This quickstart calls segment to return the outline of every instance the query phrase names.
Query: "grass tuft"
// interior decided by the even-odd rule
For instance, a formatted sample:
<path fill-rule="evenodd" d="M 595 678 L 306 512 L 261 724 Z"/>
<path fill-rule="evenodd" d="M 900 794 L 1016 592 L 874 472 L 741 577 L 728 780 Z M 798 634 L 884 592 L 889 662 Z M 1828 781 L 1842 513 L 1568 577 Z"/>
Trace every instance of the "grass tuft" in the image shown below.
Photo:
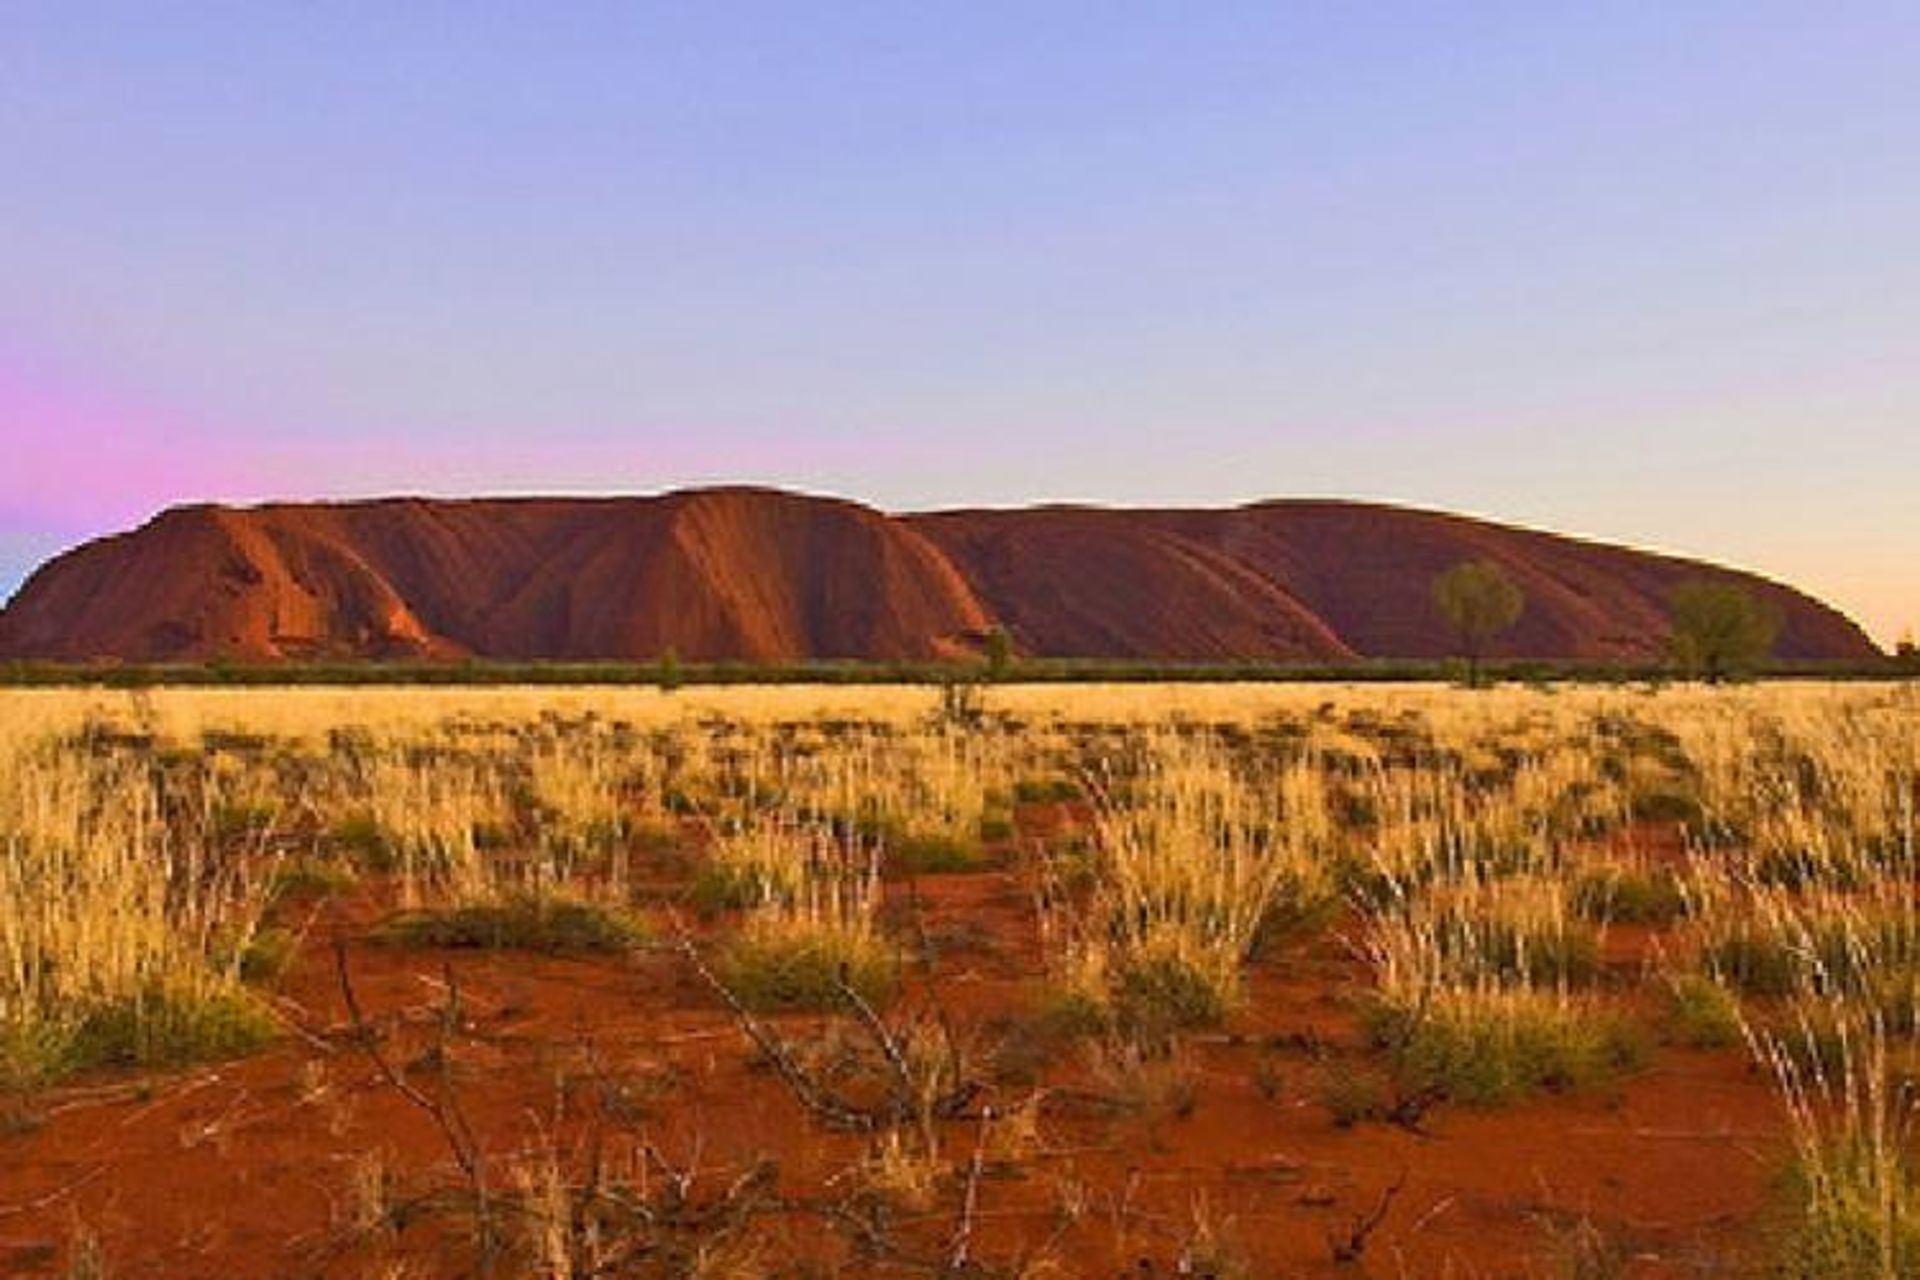
<path fill-rule="evenodd" d="M 1686 974 L 1675 978 L 1670 991 L 1668 1013 L 1674 1039 L 1680 1044 L 1694 1048 L 1727 1048 L 1739 1044 L 1742 1039 L 1741 1011 L 1737 997 L 1719 982 L 1700 974 Z"/>
<path fill-rule="evenodd" d="M 1438 991 L 1423 1010 L 1381 1001 L 1368 1009 L 1368 1023 L 1377 1043 L 1393 1048 L 1396 1067 L 1409 1093 L 1433 1092 L 1453 1100 L 1482 1106 L 1507 1103 L 1538 1091 L 1559 1092 L 1601 1085 L 1641 1065 L 1647 1052 L 1644 1036 L 1626 1017 L 1593 1005 L 1523 988 Z"/>
<path fill-rule="evenodd" d="M 877 1008 L 891 1000 L 898 983 L 898 962 L 879 937 L 867 930 L 820 922 L 794 928 L 780 921 L 746 927 L 723 951 L 717 970 L 722 982 L 745 1007 L 757 1011 L 827 1011 L 846 1006 L 843 985 Z"/>
<path fill-rule="evenodd" d="M 639 922 L 621 910 L 567 899 L 518 895 L 498 903 L 464 904 L 445 908 L 405 912 L 388 921 L 379 932 L 382 939 L 407 946 L 458 949 L 520 950 L 553 953 L 608 953 L 626 950 L 645 941 L 648 933 Z"/>

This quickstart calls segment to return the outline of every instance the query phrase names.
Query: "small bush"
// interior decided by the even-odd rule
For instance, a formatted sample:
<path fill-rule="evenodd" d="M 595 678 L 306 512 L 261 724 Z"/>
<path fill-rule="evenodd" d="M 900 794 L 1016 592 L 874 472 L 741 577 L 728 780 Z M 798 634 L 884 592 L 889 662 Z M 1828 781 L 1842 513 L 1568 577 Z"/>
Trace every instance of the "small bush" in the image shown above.
<path fill-rule="evenodd" d="M 977 871 L 989 865 L 990 861 L 977 843 L 946 835 L 897 836 L 888 851 L 887 862 L 890 869 L 902 874 L 915 875 L 962 873 Z"/>
<path fill-rule="evenodd" d="M 1389 1082 L 1377 1071 L 1347 1064 L 1329 1065 L 1321 1072 L 1317 1093 L 1318 1099 L 1328 1110 L 1335 1125 L 1340 1128 L 1350 1128 L 1362 1122 L 1383 1119 L 1392 1107 L 1392 1093 Z"/>
<path fill-rule="evenodd" d="M 1591 920 L 1610 922 L 1659 925 L 1667 924 L 1686 913 L 1687 899 L 1679 879 L 1670 872 L 1606 869 L 1590 872 L 1576 880 L 1570 892 L 1569 905 L 1580 915 Z"/>
<path fill-rule="evenodd" d="M 471 838 L 473 846 L 476 850 L 495 851 L 510 848 L 515 842 L 515 835 L 512 829 L 503 823 L 482 821 L 473 823 L 471 827 Z"/>
<path fill-rule="evenodd" d="M 1638 821 L 1674 823 L 1689 828 L 1701 826 L 1703 820 L 1703 811 L 1699 799 L 1690 792 L 1676 789 L 1655 788 L 1636 792 L 1629 799 L 1632 816 Z"/>
<path fill-rule="evenodd" d="M 1090 1075 L 1097 1086 L 1117 1105 L 1139 1113 L 1185 1118 L 1191 1115 L 1198 1102 L 1198 1074 L 1190 1054 L 1177 1044 L 1148 1047 L 1124 1038 L 1093 1041 L 1085 1048 Z"/>
<path fill-rule="evenodd" d="M 522 895 L 498 903 L 466 904 L 443 909 L 407 912 L 389 921 L 380 932 L 384 939 L 404 945 L 440 948 L 508 949 L 558 953 L 617 952 L 645 941 L 645 932 L 634 919 L 619 910 L 571 900 Z"/>
<path fill-rule="evenodd" d="M 1824 1151 L 1817 1173 L 1797 1164 L 1788 1179 L 1804 1206 L 1797 1222 L 1784 1234 L 1777 1273 L 1784 1280 L 1879 1280 L 1920 1276 L 1920 1196 L 1907 1157 L 1888 1159 L 1861 1144 L 1856 1148 Z"/>
<path fill-rule="evenodd" d="M 1837 852 L 1801 846 L 1773 846 L 1760 851 L 1752 857 L 1750 872 L 1756 883 L 1764 886 L 1794 890 L 1803 890 L 1815 887 L 1848 891 L 1863 888 L 1869 877 L 1869 869 L 1864 860 L 1851 852 Z"/>
<path fill-rule="evenodd" d="M 986 843 L 997 843 L 1012 839 L 1016 833 L 1016 827 L 1011 815 L 997 810 L 985 814 L 980 818 L 978 826 L 979 839 Z"/>
<path fill-rule="evenodd" d="M 703 917 L 710 917 L 722 911 L 740 909 L 757 905 L 766 899 L 766 890 L 762 877 L 751 868 L 737 864 L 711 860 L 702 862 L 696 871 L 688 891 L 691 901 Z"/>
<path fill-rule="evenodd" d="M 134 999 L 93 1010 L 71 1024 L 40 1023 L 0 1028 L 0 1091 L 35 1089 L 81 1071 L 108 1066 L 174 1066 L 241 1056 L 261 1048 L 273 1039 L 277 1028 L 267 1009 L 245 990 L 222 988 L 203 990 L 155 986 Z"/>
<path fill-rule="evenodd" d="M 346 892 L 357 882 L 350 866 L 320 858 L 304 857 L 289 860 L 276 869 L 268 895 L 269 904 L 276 905 L 291 900 L 326 897 Z"/>
<path fill-rule="evenodd" d="M 376 819 L 369 813 L 356 813 L 343 818 L 328 831 L 325 838 L 328 846 L 349 858 L 353 864 L 366 871 L 390 871 L 397 865 L 397 854 L 394 843 Z"/>
<path fill-rule="evenodd" d="M 1179 1031 L 1215 1026 L 1226 1020 L 1238 999 L 1238 983 L 1230 983 L 1175 954 L 1151 952 L 1129 959 L 1116 974 L 1112 996 L 1114 1016 L 1119 1028 L 1133 1038 L 1148 1039 L 1167 1036 Z"/>
<path fill-rule="evenodd" d="M 1069 779 L 1059 778 L 1045 779 L 1027 778 L 1016 781 L 1014 785 L 1014 798 L 1021 803 L 1067 802 L 1080 798 L 1080 788 Z"/>
<path fill-rule="evenodd" d="M 1690 974 L 1675 978 L 1669 997 L 1669 1019 L 1676 1042 L 1695 1048 L 1725 1048 L 1741 1043 L 1740 1005 L 1735 996 L 1722 984 L 1702 975 Z"/>
<path fill-rule="evenodd" d="M 747 928 L 728 945 L 718 964 L 718 977 L 745 1007 L 758 1011 L 795 1010 L 826 1011 L 846 1005 L 843 985 L 877 1008 L 890 1000 L 898 984 L 898 963 L 878 936 L 858 929 L 837 927 L 823 922 L 804 925 L 785 924 Z"/>
<path fill-rule="evenodd" d="M 1369 830 L 1378 826 L 1380 818 L 1378 803 L 1370 793 L 1347 786 L 1337 785 L 1329 789 L 1328 800 L 1336 822 L 1343 828 L 1349 830 Z"/>
<path fill-rule="evenodd" d="M 1368 912 L 1380 912 L 1399 904 L 1409 892 L 1433 880 L 1433 869 L 1429 864 L 1410 869 L 1404 876 L 1391 873 L 1362 858 L 1343 853 L 1334 860 L 1330 876 L 1337 896 Z"/>
<path fill-rule="evenodd" d="M 270 983 L 282 976 L 291 965 L 297 949 L 297 940 L 291 931 L 276 926 L 257 930 L 239 954 L 239 973 L 244 981 L 254 984 Z"/>
<path fill-rule="evenodd" d="M 994 1076 L 1002 1083 L 1027 1085 L 1038 1081 L 1049 1067 L 1059 1062 L 1067 1047 L 1105 1033 L 1110 1029 L 1109 1011 L 1102 1003 L 1079 992 L 1056 988 L 1047 990 L 1029 1016 L 1002 1025 L 992 1055 Z"/>
<path fill-rule="evenodd" d="M 77 1069 L 73 1062 L 71 1029 L 54 1024 L 33 1021 L 9 1025 L 0 1025 L 0 1095 L 37 1090 Z"/>
<path fill-rule="evenodd" d="M 216 808 L 209 817 L 210 835 L 218 842 L 241 842 L 257 839 L 270 831 L 278 815 L 278 810 L 271 806 L 248 804 L 225 804 Z"/>
<path fill-rule="evenodd" d="M 1593 929 L 1572 921 L 1519 921 L 1461 914 L 1442 917 L 1431 938 L 1446 969 L 1470 981 L 1488 977 L 1537 985 L 1588 983 L 1600 970 L 1599 940 Z"/>
<path fill-rule="evenodd" d="M 1378 1043 L 1394 1048 L 1397 1068 L 1409 1092 L 1431 1092 L 1462 1102 L 1487 1106 L 1507 1102 L 1537 1090 L 1562 1091 L 1595 1086 L 1637 1066 L 1645 1056 L 1644 1039 L 1627 1019 L 1596 1007 L 1522 989 L 1479 991 L 1440 991 L 1422 1011 L 1382 1001 L 1370 1010 L 1368 1020 Z"/>
<path fill-rule="evenodd" d="M 1783 996 L 1795 990 L 1802 966 L 1791 948 L 1782 939 L 1751 929 L 1743 929 L 1708 943 L 1702 950 L 1702 967 L 1721 981 L 1746 994 L 1761 996 Z"/>

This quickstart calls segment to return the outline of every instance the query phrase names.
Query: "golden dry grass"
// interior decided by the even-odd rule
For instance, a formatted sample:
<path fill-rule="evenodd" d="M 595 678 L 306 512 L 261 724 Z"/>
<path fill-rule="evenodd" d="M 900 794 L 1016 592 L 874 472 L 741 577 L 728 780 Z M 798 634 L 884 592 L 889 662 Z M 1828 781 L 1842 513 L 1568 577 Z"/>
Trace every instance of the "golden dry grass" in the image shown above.
<path fill-rule="evenodd" d="M 1194 1026 L 1230 1020 L 1246 997 L 1245 968 L 1275 938 L 1326 931 L 1367 962 L 1369 1015 L 1385 1065 L 1408 1087 L 1480 1104 L 1632 1070 L 1650 1036 L 1640 993 L 1733 991 L 1755 1057 L 1777 1075 L 1798 1138 L 1806 1227 L 1794 1246 L 1800 1274 L 1908 1274 L 1915 1265 L 1903 1085 L 1920 1052 L 1920 907 L 1915 898 L 1920 716 L 1913 685 L 1797 682 L 1721 688 L 1508 688 L 1472 693 L 1437 685 L 994 685 L 981 690 L 975 717 L 955 718 L 932 688 L 847 686 L 684 689 L 41 690 L 0 692 L 0 1083 L 30 1086 L 97 1061 L 244 1051 L 269 1029 L 243 977 L 277 880 L 290 866 L 383 878 L 397 912 L 560 905 L 625 921 L 644 911 L 634 861 L 658 844 L 689 860 L 693 900 L 724 919 L 726 977 L 750 1004 L 829 1005 L 849 986 L 876 1004 L 893 988 L 900 944 L 882 917 L 886 873 L 966 870 L 988 857 L 1027 878 L 1054 983 L 1108 1036 L 1102 1059 L 1156 1069 Z M 1606 922 L 1655 907 L 1663 938 L 1657 966 L 1600 980 Z M 1075 840 L 1026 839 L 1011 819 L 1026 793 L 1077 796 L 1086 808 Z"/>

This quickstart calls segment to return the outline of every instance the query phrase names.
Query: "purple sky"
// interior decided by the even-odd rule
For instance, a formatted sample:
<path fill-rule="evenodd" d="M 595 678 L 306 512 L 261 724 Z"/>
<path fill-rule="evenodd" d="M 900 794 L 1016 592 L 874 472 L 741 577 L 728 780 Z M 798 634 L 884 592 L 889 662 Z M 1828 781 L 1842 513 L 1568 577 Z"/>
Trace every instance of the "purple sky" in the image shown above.
<path fill-rule="evenodd" d="M 1708 556 L 1792 580 L 1838 603 L 1890 642 L 1920 608 L 1920 10 L 1910 3 L 1476 4 L 192 5 L 60 3 L 8 4 L 0 36 L 0 594 L 48 552 L 182 500 L 423 493 L 631 491 L 739 479 L 841 493 L 891 508 L 1057 499 L 1200 504 L 1308 494 L 1390 498 Z"/>

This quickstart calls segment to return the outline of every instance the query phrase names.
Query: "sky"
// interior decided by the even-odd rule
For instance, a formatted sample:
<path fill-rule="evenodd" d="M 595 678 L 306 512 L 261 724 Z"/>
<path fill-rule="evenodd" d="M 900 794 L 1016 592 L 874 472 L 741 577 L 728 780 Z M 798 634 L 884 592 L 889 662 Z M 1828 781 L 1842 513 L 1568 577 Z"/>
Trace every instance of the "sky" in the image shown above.
<path fill-rule="evenodd" d="M 222 4 L 0 0 L 0 596 L 50 553 L 178 502 L 426 493 L 643 492 L 727 480 L 842 494 L 895 510 L 1053 500 L 1216 505 L 1277 496 L 1349 496 L 1433 506 L 1715 559 L 1789 580 L 1839 605 L 1888 644 L 1920 618 L 1920 9 L 1910 1 L 1339 2 L 592 3 Z"/>

